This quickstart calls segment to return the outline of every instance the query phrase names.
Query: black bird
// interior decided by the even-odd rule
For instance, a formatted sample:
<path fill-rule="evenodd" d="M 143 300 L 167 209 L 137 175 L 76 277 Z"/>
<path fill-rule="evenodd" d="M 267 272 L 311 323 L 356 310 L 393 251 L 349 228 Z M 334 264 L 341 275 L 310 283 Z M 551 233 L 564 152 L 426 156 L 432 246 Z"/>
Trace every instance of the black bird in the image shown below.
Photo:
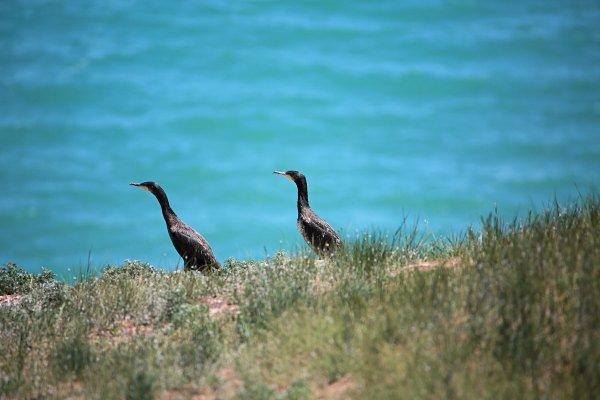
<path fill-rule="evenodd" d="M 177 251 L 184 260 L 184 270 L 197 270 L 203 272 L 220 268 L 220 265 L 216 259 L 210 246 L 203 236 L 201 235 L 192 228 L 180 220 L 171 208 L 165 191 L 156 182 L 131 183 L 130 185 L 146 190 L 153 194 L 157 199 L 161 207 L 162 213 L 167 226 L 169 235 L 174 246 Z"/>
<path fill-rule="evenodd" d="M 309 206 L 307 183 L 305 176 L 300 172 L 291 170 L 284 172 L 274 171 L 274 174 L 280 175 L 292 181 L 296 184 L 298 190 L 297 207 L 298 212 L 297 225 L 300 232 L 306 241 L 318 255 L 330 255 L 342 246 L 342 242 L 339 236 L 329 224 L 315 213 Z"/>

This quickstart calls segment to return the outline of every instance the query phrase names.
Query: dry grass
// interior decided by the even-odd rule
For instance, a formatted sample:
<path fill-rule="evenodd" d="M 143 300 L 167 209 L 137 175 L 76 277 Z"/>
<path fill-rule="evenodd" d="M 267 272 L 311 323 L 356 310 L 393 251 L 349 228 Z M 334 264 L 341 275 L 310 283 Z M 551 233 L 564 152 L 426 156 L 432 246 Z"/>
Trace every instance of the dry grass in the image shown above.
<path fill-rule="evenodd" d="M 493 215 L 484 221 L 480 231 L 468 231 L 460 242 L 421 241 L 413 231 L 389 239 L 382 235 L 365 235 L 347 243 L 344 252 L 324 262 L 305 254 L 290 256 L 281 253 L 261 261 L 228 261 L 224 270 L 208 276 L 192 273 L 164 273 L 138 261 L 107 269 L 70 286 L 55 280 L 48 271 L 34 276 L 11 264 L 0 269 L 0 398 L 252 399 L 369 398 L 590 398 L 600 390 L 600 203 L 594 197 L 570 208 L 557 207 L 517 224 L 506 225 Z"/>

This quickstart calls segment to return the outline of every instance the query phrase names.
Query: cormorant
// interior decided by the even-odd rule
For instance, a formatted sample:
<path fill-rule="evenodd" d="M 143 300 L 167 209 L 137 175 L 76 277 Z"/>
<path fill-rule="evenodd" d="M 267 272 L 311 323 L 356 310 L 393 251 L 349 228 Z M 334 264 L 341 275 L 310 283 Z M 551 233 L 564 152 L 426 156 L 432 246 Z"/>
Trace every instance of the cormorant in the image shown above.
<path fill-rule="evenodd" d="M 216 259 L 210 246 L 203 236 L 179 219 L 171 208 L 165 191 L 156 182 L 131 183 L 130 185 L 146 190 L 153 194 L 157 199 L 161 207 L 162 213 L 166 223 L 171 240 L 175 248 L 184 261 L 184 270 L 197 270 L 203 272 L 215 269 L 219 269 L 220 265 Z"/>
<path fill-rule="evenodd" d="M 297 207 L 298 212 L 297 225 L 299 230 L 303 237 L 316 253 L 320 255 L 330 255 L 342 246 L 342 242 L 339 236 L 329 224 L 315 213 L 309 206 L 307 183 L 305 176 L 300 172 L 291 170 L 284 172 L 274 171 L 274 174 L 280 175 L 292 181 L 296 184 L 298 190 Z"/>

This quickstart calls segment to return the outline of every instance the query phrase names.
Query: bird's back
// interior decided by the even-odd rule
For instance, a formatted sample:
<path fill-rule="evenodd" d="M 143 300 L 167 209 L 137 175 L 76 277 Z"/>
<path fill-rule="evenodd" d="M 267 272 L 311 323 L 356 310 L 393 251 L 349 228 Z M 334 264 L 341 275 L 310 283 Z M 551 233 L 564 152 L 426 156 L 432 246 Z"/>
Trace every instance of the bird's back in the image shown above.
<path fill-rule="evenodd" d="M 325 254 L 330 254 L 339 248 L 342 244 L 340 237 L 330 225 L 309 208 L 304 208 L 298 217 L 297 223 L 299 231 L 315 252 L 322 255 Z"/>
<path fill-rule="evenodd" d="M 179 220 L 171 224 L 168 229 L 171 239 L 177 251 L 184 260 L 185 269 L 190 269 L 203 271 L 207 269 L 218 269 L 220 266 L 210 246 L 203 236 L 186 224 Z"/>

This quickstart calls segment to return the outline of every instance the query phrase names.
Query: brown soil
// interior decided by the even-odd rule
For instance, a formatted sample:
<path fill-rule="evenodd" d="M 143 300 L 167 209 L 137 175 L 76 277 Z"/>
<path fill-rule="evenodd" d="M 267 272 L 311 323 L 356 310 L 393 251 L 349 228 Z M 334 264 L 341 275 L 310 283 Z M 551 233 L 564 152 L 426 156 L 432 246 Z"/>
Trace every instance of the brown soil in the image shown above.
<path fill-rule="evenodd" d="M 456 268 L 462 265 L 465 265 L 465 262 L 459 257 L 450 257 L 452 258 L 437 260 L 423 260 L 417 261 L 397 269 L 391 271 L 390 276 L 394 277 L 404 271 L 414 270 L 427 271 L 437 268 L 441 267 L 448 268 Z"/>
<path fill-rule="evenodd" d="M 346 375 L 341 378 L 333 382 L 321 387 L 316 390 L 315 394 L 315 398 L 320 399 L 333 399 L 335 400 L 350 399 L 350 392 L 358 386 L 354 378 L 350 375 Z"/>
<path fill-rule="evenodd" d="M 201 388 L 189 386 L 185 386 L 181 388 L 171 389 L 164 392 L 160 398 L 164 400 L 181 400 L 185 399 L 198 400 L 213 400 L 227 398 L 232 398 L 242 387 L 243 383 L 238 377 L 234 369 L 230 367 L 226 367 L 219 370 L 214 374 L 216 381 L 214 385 L 207 385 Z"/>
<path fill-rule="evenodd" d="M 0 295 L 0 307 L 6 306 L 7 307 L 13 306 L 18 304 L 21 300 L 22 299 L 22 295 L 18 294 L 12 294 L 10 295 Z"/>
<path fill-rule="evenodd" d="M 226 299 L 222 297 L 218 296 L 205 296 L 199 299 L 200 303 L 206 305 L 209 309 L 209 316 L 212 318 L 219 319 L 228 316 L 235 316 L 239 313 L 239 309 L 237 305 L 231 303 Z"/>
<path fill-rule="evenodd" d="M 127 316 L 116 323 L 112 328 L 98 331 L 91 334 L 91 338 L 98 340 L 105 339 L 109 340 L 111 344 L 115 345 L 121 343 L 127 342 L 136 337 L 142 336 L 146 337 L 154 335 L 157 328 L 150 325 L 142 324 L 134 320 L 129 316 Z"/>

